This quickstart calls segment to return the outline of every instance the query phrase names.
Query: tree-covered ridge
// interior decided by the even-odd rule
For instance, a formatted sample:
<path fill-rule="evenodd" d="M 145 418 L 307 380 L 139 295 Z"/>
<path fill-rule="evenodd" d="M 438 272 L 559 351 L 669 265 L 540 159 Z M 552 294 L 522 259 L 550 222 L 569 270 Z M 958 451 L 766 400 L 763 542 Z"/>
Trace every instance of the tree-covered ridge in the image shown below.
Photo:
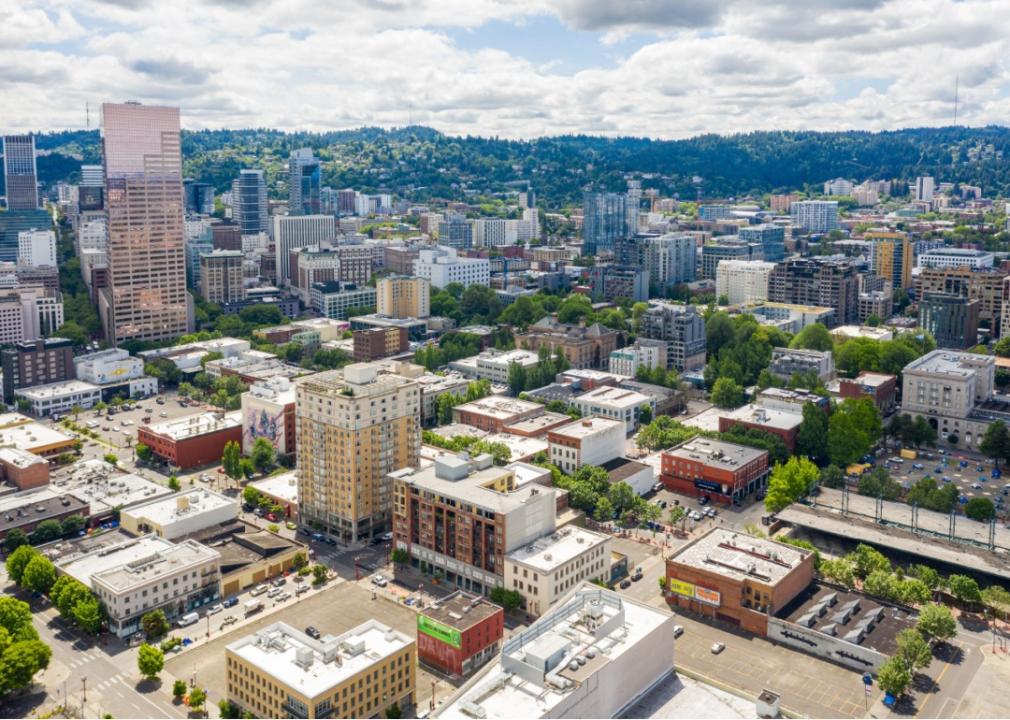
<path fill-rule="evenodd" d="M 257 129 L 182 132 L 186 175 L 212 183 L 219 192 L 227 189 L 241 167 L 263 167 L 272 196 L 283 196 L 286 159 L 292 149 L 309 145 L 323 161 L 324 183 L 336 188 L 350 187 L 367 192 L 393 192 L 419 202 L 431 198 L 465 199 L 524 187 L 528 180 L 549 207 L 579 203 L 583 187 L 590 184 L 616 190 L 624 187 L 625 173 L 643 173 L 643 186 L 658 188 L 662 194 L 694 199 L 698 188 L 693 178 L 701 178 L 702 196 L 714 198 L 799 189 L 836 177 L 910 180 L 924 174 L 948 181 L 981 185 L 988 194 L 1010 195 L 1010 167 L 1003 160 L 1010 155 L 1010 128 L 992 126 L 907 129 L 887 132 L 757 132 L 732 136 L 706 135 L 684 140 L 664 141 L 635 138 L 606 138 L 580 135 L 547 137 L 524 141 L 477 137 L 451 137 L 425 127 L 414 126 L 390 130 L 375 128 L 315 133 Z M 100 161 L 98 131 L 67 131 L 38 135 L 39 173 L 43 182 L 72 179 L 80 164 Z"/>

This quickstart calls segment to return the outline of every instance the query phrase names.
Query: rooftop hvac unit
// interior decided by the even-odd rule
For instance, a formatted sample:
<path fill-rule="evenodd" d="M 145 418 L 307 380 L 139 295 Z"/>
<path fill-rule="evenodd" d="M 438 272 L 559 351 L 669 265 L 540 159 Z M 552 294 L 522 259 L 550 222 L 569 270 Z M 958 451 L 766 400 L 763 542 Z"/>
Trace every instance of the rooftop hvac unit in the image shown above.
<path fill-rule="evenodd" d="M 295 652 L 295 663 L 304 669 L 311 667 L 313 660 L 313 651 L 311 648 L 302 646 L 297 648 Z"/>

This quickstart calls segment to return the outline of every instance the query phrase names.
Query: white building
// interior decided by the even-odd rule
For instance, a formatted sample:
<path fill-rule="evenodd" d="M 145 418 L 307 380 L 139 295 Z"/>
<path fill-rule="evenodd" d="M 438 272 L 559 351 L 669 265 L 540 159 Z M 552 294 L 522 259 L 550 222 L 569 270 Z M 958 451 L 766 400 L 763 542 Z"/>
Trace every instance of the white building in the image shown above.
<path fill-rule="evenodd" d="M 776 266 L 773 262 L 734 260 L 720 260 L 716 272 L 716 297 L 726 297 L 730 305 L 768 300 L 769 276 Z"/>
<path fill-rule="evenodd" d="M 795 201 L 791 203 L 790 210 L 793 223 L 811 233 L 826 233 L 838 228 L 838 201 Z"/>
<path fill-rule="evenodd" d="M 172 489 L 134 474 L 120 474 L 109 464 L 101 460 L 95 459 L 80 462 L 74 465 L 69 476 L 51 481 L 51 486 L 81 499 L 89 503 L 89 516 L 93 519 L 99 519 L 111 516 L 118 508 L 120 512 L 137 504 L 172 494 Z"/>
<path fill-rule="evenodd" d="M 927 176 L 917 177 L 915 184 L 915 200 L 922 202 L 932 202 L 935 191 L 935 182 L 933 177 Z"/>
<path fill-rule="evenodd" d="M 656 403 L 655 398 L 635 391 L 606 386 L 601 386 L 572 399 L 571 404 L 584 416 L 597 415 L 622 421 L 625 425 L 625 434 L 630 434 L 638 428 L 640 415 L 642 407 L 648 406 L 653 416 L 655 415 Z"/>
<path fill-rule="evenodd" d="M 957 248 L 931 249 L 920 254 L 917 261 L 917 267 L 922 268 L 965 267 L 975 270 L 991 269 L 994 265 L 995 257 L 992 252 L 978 250 Z"/>
<path fill-rule="evenodd" d="M 454 248 L 440 245 L 433 248 L 420 250 L 418 259 L 414 261 L 414 275 L 428 279 L 433 287 L 442 288 L 455 281 L 466 287 L 472 284 L 489 285 L 490 279 L 490 260 L 483 258 L 460 258 Z"/>
<path fill-rule="evenodd" d="M 22 341 L 30 341 L 55 335 L 57 329 L 64 324 L 64 308 L 62 295 L 59 291 L 43 287 L 11 287 L 3 289 L 0 295 L 0 345 L 11 344 Z M 16 285 L 16 275 L 3 273 L 3 277 L 0 281 L 0 288 L 7 283 L 9 277 L 12 284 Z"/>
<path fill-rule="evenodd" d="M 269 498 L 284 509 L 286 517 L 292 520 L 297 520 L 298 514 L 298 486 L 297 471 L 293 471 L 270 476 L 247 484 Z"/>
<path fill-rule="evenodd" d="M 537 353 L 531 351 L 519 349 L 506 351 L 500 351 L 493 348 L 478 354 L 476 364 L 476 374 L 477 378 L 490 380 L 492 383 L 507 384 L 509 371 L 512 364 L 516 364 L 527 370 L 536 366 L 540 360 Z"/>
<path fill-rule="evenodd" d="M 249 390 L 241 395 L 241 407 L 243 427 L 243 450 L 248 454 L 257 439 L 264 438 L 269 441 L 279 455 L 287 455 L 295 451 L 295 387 L 287 377 L 277 376 L 251 385 Z"/>
<path fill-rule="evenodd" d="M 475 247 L 498 247 L 515 244 L 517 240 L 517 229 L 514 221 L 509 221 L 502 218 L 479 218 L 470 221 L 473 229 L 473 242 Z"/>
<path fill-rule="evenodd" d="M 278 215 L 273 217 L 272 233 L 275 246 L 276 280 L 278 285 L 286 284 L 290 278 L 290 251 L 306 247 L 326 247 L 332 244 L 336 237 L 336 223 L 333 215 L 311 215 L 289 216 Z"/>
<path fill-rule="evenodd" d="M 214 526 L 236 519 L 238 515 L 238 500 L 204 488 L 194 488 L 189 490 L 134 506 L 121 512 L 120 521 L 123 529 L 135 535 L 143 535 L 151 533 L 168 540 L 175 540 Z"/>
<path fill-rule="evenodd" d="M 842 178 L 835 178 L 824 183 L 824 194 L 831 196 L 851 196 L 853 193 L 853 185 L 852 181 Z"/>
<path fill-rule="evenodd" d="M 52 230 L 28 230 L 18 233 L 18 248 L 17 263 L 22 266 L 36 267 L 47 266 L 53 267 L 57 266 L 56 243 L 56 236 Z"/>
<path fill-rule="evenodd" d="M 651 370 L 660 366 L 666 367 L 668 349 L 666 341 L 653 339 L 639 338 L 633 345 L 610 352 L 608 367 L 610 373 L 635 378 L 640 366 Z"/>
<path fill-rule="evenodd" d="M 122 638 L 138 632 L 141 618 L 150 611 L 162 608 L 169 620 L 220 598 L 220 553 L 192 540 L 176 544 L 152 534 L 122 542 L 95 552 L 80 553 L 59 559 L 56 563 L 58 572 L 73 577 L 95 593 L 107 612 L 110 631 Z"/>
<path fill-rule="evenodd" d="M 101 400 L 101 389 L 96 385 L 78 380 L 69 380 L 60 382 L 20 389 L 15 390 L 15 397 L 27 401 L 32 414 L 38 416 L 45 416 L 55 413 L 63 414 L 71 410 L 74 406 L 78 406 L 82 409 L 89 409 Z"/>
<path fill-rule="evenodd" d="M 573 474 L 584 465 L 601 465 L 624 454 L 626 439 L 626 426 L 622 420 L 599 417 L 587 417 L 547 432 L 550 462 L 567 474 Z"/>
<path fill-rule="evenodd" d="M 129 397 L 144 397 L 157 393 L 157 379 L 144 375 L 144 363 L 141 358 L 130 356 L 127 350 L 112 348 L 103 351 L 75 357 L 73 361 L 77 377 L 80 380 L 102 386 L 121 386 L 128 385 Z"/>
<path fill-rule="evenodd" d="M 549 610 L 556 601 L 584 582 L 598 579 L 609 582 L 611 567 L 610 536 L 594 532 L 575 526 L 568 526 L 508 554 L 505 559 L 505 588 L 519 592 L 523 597 L 523 609 L 535 618 Z"/>
<path fill-rule="evenodd" d="M 487 665 L 434 712 L 431 717 L 458 720 L 520 718 L 612 718 L 624 716 L 635 701 L 669 678 L 674 669 L 674 615 L 606 589 L 585 583 L 530 626 L 513 634 L 504 644 L 499 659 Z"/>

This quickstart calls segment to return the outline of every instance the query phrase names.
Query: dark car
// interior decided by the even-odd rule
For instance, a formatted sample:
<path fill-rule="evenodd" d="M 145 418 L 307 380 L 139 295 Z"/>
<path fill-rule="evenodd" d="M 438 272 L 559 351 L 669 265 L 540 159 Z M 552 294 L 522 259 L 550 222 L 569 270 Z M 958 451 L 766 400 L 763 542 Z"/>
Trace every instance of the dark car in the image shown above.
<path fill-rule="evenodd" d="M 324 541 L 328 544 L 333 545 L 335 546 L 337 543 L 335 539 L 331 537 L 324 537 Z"/>
<path fill-rule="evenodd" d="M 229 597 L 221 603 L 226 608 L 232 607 L 237 605 L 239 601 L 237 597 Z"/>
<path fill-rule="evenodd" d="M 305 630 L 305 634 L 312 638 L 317 640 L 321 638 L 321 634 L 318 629 L 313 626 L 308 626 Z"/>
<path fill-rule="evenodd" d="M 622 580 L 620 584 L 620 588 L 622 589 L 626 589 L 630 587 L 631 585 L 631 580 L 627 579 Z"/>

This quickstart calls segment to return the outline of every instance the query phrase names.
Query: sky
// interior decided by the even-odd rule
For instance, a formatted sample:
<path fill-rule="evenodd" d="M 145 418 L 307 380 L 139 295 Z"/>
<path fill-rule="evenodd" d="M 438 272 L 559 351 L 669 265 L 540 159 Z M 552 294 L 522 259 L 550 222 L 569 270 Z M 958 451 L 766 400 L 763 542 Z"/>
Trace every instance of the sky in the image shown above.
<path fill-rule="evenodd" d="M 524 138 L 571 133 L 672 138 L 778 129 L 879 130 L 952 124 L 957 82 L 961 125 L 1006 124 L 1010 103 L 1010 0 L 283 0 L 0 0 L 0 132 L 84 128 L 87 103 L 94 128 L 101 102 L 133 101 L 180 106 L 186 129 L 270 127 L 314 131 L 372 126 L 426 125 L 449 134 Z"/>

